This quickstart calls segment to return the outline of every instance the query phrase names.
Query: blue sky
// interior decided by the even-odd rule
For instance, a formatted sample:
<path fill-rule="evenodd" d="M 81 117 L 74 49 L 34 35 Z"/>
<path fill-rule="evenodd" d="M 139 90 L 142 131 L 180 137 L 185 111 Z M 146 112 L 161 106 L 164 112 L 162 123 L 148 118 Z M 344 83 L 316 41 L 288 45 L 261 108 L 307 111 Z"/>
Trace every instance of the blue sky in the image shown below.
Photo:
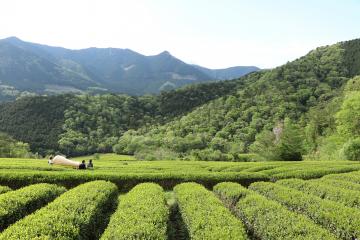
<path fill-rule="evenodd" d="M 360 0 L 336 0 L 304 0 L 300 1 L 290 0 L 206 0 L 67 0 L 0 0 L 0 38 L 16 36 L 24 40 L 76 49 L 90 47 L 106 47 L 129 48 L 147 55 L 157 54 L 165 50 L 169 51 L 175 56 L 187 62 L 214 68 L 228 67 L 238 65 L 254 65 L 264 68 L 271 68 L 295 59 L 320 46 L 360 37 Z"/>

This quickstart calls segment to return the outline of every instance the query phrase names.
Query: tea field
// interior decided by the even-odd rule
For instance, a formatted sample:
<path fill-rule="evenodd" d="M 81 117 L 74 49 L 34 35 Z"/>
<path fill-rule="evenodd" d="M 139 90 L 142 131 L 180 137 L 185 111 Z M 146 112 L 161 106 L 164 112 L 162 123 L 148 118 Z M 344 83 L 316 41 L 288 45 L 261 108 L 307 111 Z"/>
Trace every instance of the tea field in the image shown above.
<path fill-rule="evenodd" d="M 209 162 L 187 161 L 138 161 L 126 156 L 106 155 L 94 161 L 94 170 L 80 170 L 64 167 L 48 165 L 46 160 L 28 159 L 0 159 L 0 239 L 145 239 L 272 239 L 347 239 L 351 240 L 360 239 L 360 163 L 345 161 L 260 162 Z M 89 159 L 89 156 L 78 159 Z"/>

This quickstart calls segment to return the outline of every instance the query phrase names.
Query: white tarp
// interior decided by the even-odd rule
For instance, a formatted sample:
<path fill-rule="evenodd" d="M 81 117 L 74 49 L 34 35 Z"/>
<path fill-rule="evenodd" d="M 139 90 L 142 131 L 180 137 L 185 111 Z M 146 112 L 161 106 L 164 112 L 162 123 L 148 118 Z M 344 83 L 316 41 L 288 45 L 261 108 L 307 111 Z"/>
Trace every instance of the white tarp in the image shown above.
<path fill-rule="evenodd" d="M 49 163 L 58 165 L 71 166 L 75 167 L 79 167 L 80 163 L 80 162 L 73 161 L 66 158 L 62 156 L 58 155 L 54 157 Z"/>

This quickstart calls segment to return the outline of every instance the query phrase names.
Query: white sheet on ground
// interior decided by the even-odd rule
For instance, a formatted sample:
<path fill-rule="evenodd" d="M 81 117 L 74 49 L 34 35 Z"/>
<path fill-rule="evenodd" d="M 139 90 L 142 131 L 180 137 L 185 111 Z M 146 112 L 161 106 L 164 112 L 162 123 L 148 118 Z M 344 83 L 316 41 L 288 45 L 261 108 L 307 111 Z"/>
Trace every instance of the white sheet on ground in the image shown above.
<path fill-rule="evenodd" d="M 58 155 L 54 157 L 52 161 L 53 164 L 69 166 L 78 167 L 80 164 L 80 162 L 73 161 L 66 158 L 62 156 Z"/>

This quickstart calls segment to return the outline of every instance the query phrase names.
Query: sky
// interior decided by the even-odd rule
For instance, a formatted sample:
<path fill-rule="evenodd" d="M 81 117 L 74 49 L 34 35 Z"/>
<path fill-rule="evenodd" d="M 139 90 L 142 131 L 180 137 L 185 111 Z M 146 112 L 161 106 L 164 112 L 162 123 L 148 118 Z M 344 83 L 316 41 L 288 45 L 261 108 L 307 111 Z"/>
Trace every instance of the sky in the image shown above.
<path fill-rule="evenodd" d="M 263 68 L 272 68 L 302 56 L 317 47 L 360 37 L 360 0 L 253 0 L 0 0 L 0 38 L 15 36 L 23 40 L 73 49 L 96 47 L 128 48 L 145 55 L 154 55 L 166 50 L 176 57 L 188 63 L 200 65 L 211 68 L 223 68 L 233 66 L 257 66 Z"/>

